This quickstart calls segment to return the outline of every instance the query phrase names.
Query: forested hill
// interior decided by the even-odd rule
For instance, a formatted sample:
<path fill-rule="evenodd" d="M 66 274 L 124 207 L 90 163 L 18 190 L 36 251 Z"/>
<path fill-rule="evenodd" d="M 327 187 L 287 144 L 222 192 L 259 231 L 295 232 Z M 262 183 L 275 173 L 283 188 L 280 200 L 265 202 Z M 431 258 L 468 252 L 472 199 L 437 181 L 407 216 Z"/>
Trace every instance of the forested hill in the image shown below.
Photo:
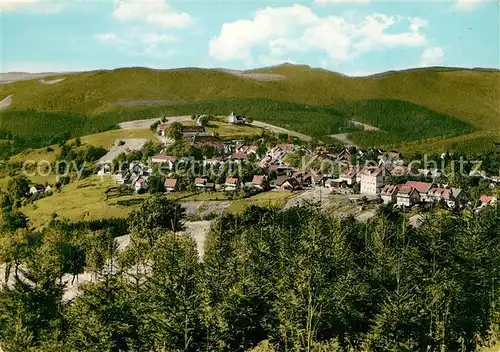
<path fill-rule="evenodd" d="M 483 69 L 426 68 L 391 72 L 365 77 L 350 77 L 329 71 L 298 65 L 281 65 L 249 71 L 233 71 L 221 69 L 200 69 L 194 68 L 163 70 L 132 68 L 59 75 L 36 80 L 26 80 L 1 85 L 0 98 L 10 97 L 11 103 L 0 112 L 0 132 L 21 135 L 23 130 L 29 131 L 29 122 L 21 126 L 14 125 L 9 113 L 24 114 L 27 109 L 37 112 L 79 114 L 66 119 L 83 121 L 82 114 L 90 119 L 83 129 L 70 122 L 68 126 L 56 126 L 56 135 L 69 133 L 73 136 L 108 129 L 118 121 L 169 114 L 217 113 L 228 114 L 233 110 L 241 114 L 250 115 L 255 120 L 261 120 L 317 137 L 344 132 L 353 132 L 347 126 L 347 121 L 354 120 L 374 125 L 387 133 L 356 134 L 352 137 L 360 146 L 400 147 L 409 143 L 417 149 L 423 146 L 434 146 L 438 149 L 450 150 L 460 146 L 464 148 L 484 150 L 486 146 L 493 148 L 495 142 L 500 142 L 500 71 Z"/>
<path fill-rule="evenodd" d="M 500 270 L 500 212 L 492 208 L 473 214 L 453 214 L 437 207 L 426 214 L 424 224 L 413 228 L 404 214 L 389 207 L 381 207 L 376 217 L 364 225 L 351 218 L 338 220 L 311 208 L 295 208 L 283 210 L 250 207 L 242 215 L 224 215 L 215 221 L 207 236 L 203 261 L 199 261 L 194 240 L 180 233 L 184 216 L 181 205 L 162 197 L 148 200 L 126 220 L 71 224 L 56 220 L 40 231 L 18 229 L 4 237 L 0 249 L 12 269 L 12 286 L 0 289 L 0 346 L 6 351 L 98 352 L 109 351 L 216 351 L 267 352 L 290 351 L 328 352 L 431 351 L 476 351 L 499 338 Z M 69 302 L 63 299 L 64 289 L 60 279 L 67 273 L 76 276 L 84 270 L 95 278 L 96 283 L 83 286 L 79 295 Z M 128 230 L 132 236 L 126 251 L 118 251 L 113 239 Z"/>

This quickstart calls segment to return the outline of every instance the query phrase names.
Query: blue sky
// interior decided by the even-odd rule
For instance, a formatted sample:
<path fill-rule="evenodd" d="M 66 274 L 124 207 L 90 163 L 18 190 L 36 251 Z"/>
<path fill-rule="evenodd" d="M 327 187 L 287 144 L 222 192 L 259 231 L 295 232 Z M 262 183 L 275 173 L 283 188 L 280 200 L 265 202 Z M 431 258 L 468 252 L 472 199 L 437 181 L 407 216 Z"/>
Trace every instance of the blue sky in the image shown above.
<path fill-rule="evenodd" d="M 500 68 L 500 3 L 490 0 L 406 1 L 348 0 L 274 1 L 219 1 L 197 0 L 103 1 L 53 2 L 30 0 L 0 0 L 2 8 L 1 30 L 1 71 L 45 72 L 50 71 L 74 71 L 131 66 L 143 66 L 159 68 L 196 67 L 222 67 L 234 69 L 246 69 L 288 62 L 306 64 L 352 75 L 360 75 L 396 69 L 440 65 L 447 66 Z"/>

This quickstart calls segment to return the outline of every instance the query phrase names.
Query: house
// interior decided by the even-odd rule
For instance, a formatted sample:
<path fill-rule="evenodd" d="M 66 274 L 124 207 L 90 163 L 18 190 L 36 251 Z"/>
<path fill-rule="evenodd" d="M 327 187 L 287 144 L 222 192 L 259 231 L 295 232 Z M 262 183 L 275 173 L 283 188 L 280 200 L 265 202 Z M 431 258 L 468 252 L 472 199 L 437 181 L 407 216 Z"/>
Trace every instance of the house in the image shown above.
<path fill-rule="evenodd" d="M 177 179 L 171 179 L 167 178 L 166 180 L 165 178 L 164 187 L 165 191 L 171 193 L 171 192 L 175 192 L 176 190 L 177 183 Z"/>
<path fill-rule="evenodd" d="M 350 186 L 357 182 L 357 176 L 361 169 L 362 168 L 358 165 L 354 166 L 350 166 L 341 172 L 339 179 L 345 182 L 346 182 L 346 184 Z"/>
<path fill-rule="evenodd" d="M 226 178 L 225 186 L 225 190 L 228 191 L 232 191 L 236 190 L 239 186 L 239 180 L 238 178 L 230 177 L 228 178 Z"/>
<path fill-rule="evenodd" d="M 248 146 L 246 145 L 242 145 L 236 149 L 236 152 L 247 154 L 247 155 L 251 153 L 257 154 L 259 147 L 255 145 Z"/>
<path fill-rule="evenodd" d="M 460 189 L 452 188 L 451 189 L 445 188 L 439 188 L 435 187 L 430 189 L 427 195 L 430 202 L 437 202 L 441 200 L 445 201 L 448 207 L 453 208 L 460 206 L 467 203 L 468 199 L 464 192 Z"/>
<path fill-rule="evenodd" d="M 30 187 L 29 192 L 30 195 L 36 195 L 44 192 L 46 187 L 40 184 L 37 184 Z"/>
<path fill-rule="evenodd" d="M 196 188 L 201 189 L 205 189 L 206 183 L 207 183 L 207 179 L 203 178 L 195 178 L 194 182 L 196 187 Z"/>
<path fill-rule="evenodd" d="M 360 184 L 361 182 L 360 192 L 361 194 L 372 195 L 378 195 L 383 187 L 385 181 L 389 174 L 386 169 L 375 166 L 366 166 L 359 172 L 361 177 Z"/>
<path fill-rule="evenodd" d="M 142 176 L 135 180 L 135 181 L 132 185 L 136 192 L 144 191 L 148 189 L 148 187 L 147 178 Z"/>
<path fill-rule="evenodd" d="M 267 184 L 267 177 L 264 175 L 254 175 L 252 181 L 252 186 L 257 189 L 262 190 L 266 190 L 268 185 Z"/>
<path fill-rule="evenodd" d="M 405 186 L 413 188 L 415 188 L 418 192 L 420 196 L 420 201 L 425 202 L 430 202 L 433 200 L 429 198 L 428 193 L 431 188 L 435 187 L 434 183 L 415 181 L 406 181 Z"/>
<path fill-rule="evenodd" d="M 202 136 L 207 135 L 204 126 L 184 126 L 184 124 L 181 128 L 181 133 L 182 131 L 183 138 L 188 138 L 198 136 Z"/>
<path fill-rule="evenodd" d="M 168 155 L 161 153 L 162 154 L 153 155 L 155 156 L 151 157 L 151 162 L 154 163 L 158 163 L 165 164 L 169 169 L 173 169 L 177 160 L 177 157 Z"/>
<path fill-rule="evenodd" d="M 410 175 L 412 172 L 411 168 L 404 166 L 395 166 L 390 172 L 392 176 L 401 176 Z"/>
<path fill-rule="evenodd" d="M 399 185 L 387 185 L 382 188 L 380 195 L 385 205 L 386 204 L 397 203 L 397 197 L 398 191 L 400 187 Z"/>
<path fill-rule="evenodd" d="M 279 176 L 276 181 L 276 186 L 282 191 L 286 191 L 291 192 L 300 189 L 300 184 L 295 178 L 288 176 Z"/>
<path fill-rule="evenodd" d="M 324 186 L 328 188 L 338 188 L 342 187 L 343 184 L 345 184 L 345 181 L 339 178 L 335 179 L 326 179 L 324 182 Z"/>
<path fill-rule="evenodd" d="M 156 129 L 158 135 L 160 135 L 162 137 L 166 137 L 169 124 L 159 124 Z"/>
<path fill-rule="evenodd" d="M 264 168 L 268 167 L 271 163 L 272 160 L 271 156 L 265 155 L 259 162 L 259 166 L 260 168 Z"/>
<path fill-rule="evenodd" d="M 235 114 L 233 113 L 235 112 L 231 112 L 231 114 L 229 115 L 227 120 L 229 124 L 245 124 L 246 122 L 245 118 L 243 116 L 239 116 Z"/>
<path fill-rule="evenodd" d="M 496 204 L 497 202 L 497 198 L 493 196 L 482 195 L 479 200 L 480 202 L 479 208 L 483 208 L 487 206 L 491 206 Z"/>
<path fill-rule="evenodd" d="M 320 186 L 324 186 L 324 182 L 325 182 L 327 178 L 320 172 L 313 172 L 311 173 L 312 181 L 312 185 L 315 187 Z"/>
<path fill-rule="evenodd" d="M 203 162 L 204 165 L 212 165 L 223 164 L 225 162 L 225 158 L 223 157 L 212 157 L 214 158 L 206 159 Z"/>
<path fill-rule="evenodd" d="M 213 137 L 196 136 L 192 137 L 191 142 L 196 148 L 203 149 L 212 149 L 218 152 L 219 153 L 224 153 L 225 151 L 225 144 L 222 142 L 214 138 L 214 137 Z"/>
<path fill-rule="evenodd" d="M 397 194 L 397 205 L 404 207 L 411 207 L 416 204 L 420 202 L 421 200 L 420 194 L 417 189 L 411 186 L 404 185 L 400 187 L 399 188 Z"/>
<path fill-rule="evenodd" d="M 232 154 L 231 154 L 230 158 L 231 160 L 240 161 L 247 160 L 247 154 L 240 152 L 236 152 Z"/>
<path fill-rule="evenodd" d="M 205 191 L 215 191 L 216 187 L 215 188 L 215 183 L 213 183 L 207 182 L 205 185 Z"/>
<path fill-rule="evenodd" d="M 292 174 L 292 177 L 296 179 L 299 183 L 301 187 L 310 187 L 312 184 L 312 177 L 309 173 L 305 172 L 296 172 Z"/>

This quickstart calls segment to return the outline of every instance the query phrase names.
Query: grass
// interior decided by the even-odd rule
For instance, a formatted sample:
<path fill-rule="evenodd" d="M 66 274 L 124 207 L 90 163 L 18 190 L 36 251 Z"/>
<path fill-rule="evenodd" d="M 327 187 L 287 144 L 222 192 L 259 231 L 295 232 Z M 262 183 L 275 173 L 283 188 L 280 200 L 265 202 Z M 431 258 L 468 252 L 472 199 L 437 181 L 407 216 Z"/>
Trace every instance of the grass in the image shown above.
<path fill-rule="evenodd" d="M 113 130 L 90 135 L 85 136 L 81 138 L 82 142 L 90 145 L 102 147 L 108 149 L 112 146 L 117 139 L 124 138 L 142 138 L 150 140 L 156 140 L 155 133 L 148 129 L 121 129 L 119 130 Z"/>
<path fill-rule="evenodd" d="M 57 160 L 60 153 L 62 149 L 57 145 L 52 145 L 52 146 L 36 149 L 28 149 L 22 152 L 11 157 L 9 161 L 16 162 L 33 161 L 37 163 L 41 161 L 47 161 L 53 163 Z"/>
<path fill-rule="evenodd" d="M 211 121 L 206 128 L 207 132 L 214 132 L 218 133 L 220 137 L 224 138 L 225 137 L 233 137 L 237 136 L 241 137 L 248 136 L 252 136 L 261 134 L 262 130 L 263 129 L 253 126 L 232 125 L 227 123 L 216 121 Z"/>
<path fill-rule="evenodd" d="M 232 202 L 228 209 L 228 211 L 235 214 L 243 212 L 246 208 L 252 205 L 263 207 L 283 207 L 287 202 L 287 201 L 293 197 L 293 194 L 286 192 L 280 192 L 275 191 L 271 192 L 263 192 L 249 198 L 241 199 L 236 200 Z"/>
<path fill-rule="evenodd" d="M 169 198 L 173 200 L 178 200 L 183 202 L 194 201 L 223 201 L 228 200 L 227 195 L 223 192 L 201 192 L 197 193 L 191 192 L 177 192 L 169 195 Z"/>
<path fill-rule="evenodd" d="M 74 137 L 108 130 L 121 121 L 198 113 L 205 113 L 226 115 L 231 111 L 315 137 L 320 137 L 330 134 L 352 131 L 347 122 L 354 114 L 362 121 L 379 123 L 388 134 L 355 134 L 355 138 L 365 145 L 386 144 L 405 146 L 407 142 L 426 149 L 428 140 L 443 137 L 462 143 L 459 134 L 464 135 L 464 142 L 479 145 L 474 140 L 492 132 L 500 133 L 500 106 L 498 102 L 500 71 L 431 68 L 403 71 L 368 77 L 349 77 L 305 66 L 288 65 L 261 69 L 252 72 L 279 74 L 285 76 L 285 80 L 264 82 L 240 77 L 217 70 L 191 69 L 159 71 L 141 68 L 131 68 L 108 71 L 97 71 L 67 76 L 63 82 L 52 85 L 42 85 L 33 80 L 2 85 L 2 95 L 13 94 L 13 107 L 0 113 L 0 132 L 11 132 L 30 138 L 33 142 L 23 148 L 37 147 L 34 142 L 59 134 L 70 133 Z M 146 100 L 160 100 L 165 105 L 147 106 Z M 125 107 L 118 102 L 135 101 L 135 107 Z M 438 141 L 432 148 L 448 148 L 448 144 Z M 498 142 L 498 134 L 493 134 L 489 138 Z M 423 141 L 419 145 L 415 140 Z"/>
<path fill-rule="evenodd" d="M 149 194 L 139 195 L 130 195 L 107 199 L 106 201 L 104 192 L 110 187 L 115 185 L 114 181 L 108 177 L 97 177 L 97 176 L 63 186 L 60 193 L 55 193 L 51 196 L 39 200 L 20 209 L 29 217 L 32 226 L 38 227 L 50 221 L 52 214 L 56 213 L 59 218 L 67 219 L 71 221 L 92 220 L 106 218 L 118 217 L 125 218 L 136 206 L 127 207 L 118 205 L 116 202 L 140 197 L 145 199 Z"/>

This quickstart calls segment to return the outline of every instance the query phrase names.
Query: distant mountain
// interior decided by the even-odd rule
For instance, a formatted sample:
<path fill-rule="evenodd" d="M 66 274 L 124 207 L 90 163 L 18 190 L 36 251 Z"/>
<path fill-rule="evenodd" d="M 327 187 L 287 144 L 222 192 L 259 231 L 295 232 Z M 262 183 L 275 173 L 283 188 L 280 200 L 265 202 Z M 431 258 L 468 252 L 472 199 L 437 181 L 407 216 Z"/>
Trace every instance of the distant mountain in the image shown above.
<path fill-rule="evenodd" d="M 164 101 L 166 105 L 174 105 L 198 102 L 203 106 L 214 106 L 216 101 L 250 101 L 259 99 L 341 109 L 349 105 L 349 117 L 366 123 L 376 123 L 384 114 L 392 119 L 395 126 L 402 125 L 401 119 L 418 118 L 423 114 L 431 112 L 467 123 L 474 128 L 473 138 L 479 140 L 484 136 L 481 131 L 493 133 L 493 139 L 500 130 L 500 71 L 496 69 L 479 68 L 471 69 L 443 67 L 421 68 L 387 72 L 365 77 L 352 77 L 322 69 L 318 69 L 303 65 L 284 64 L 246 71 L 192 68 L 159 70 L 139 67 L 76 73 L 43 73 L 39 74 L 7 73 L 0 76 L 2 81 L 21 79 L 25 81 L 3 84 L 0 99 L 12 95 L 12 105 L 4 111 L 32 108 L 40 111 L 71 112 L 94 115 L 110 112 L 119 112 L 130 108 L 123 102 L 134 101 L 134 110 L 148 107 L 148 101 Z M 399 113 L 400 103 L 373 104 L 369 101 L 405 102 L 405 109 L 413 105 L 414 112 Z M 54 84 L 41 84 L 36 80 L 42 77 L 48 79 L 66 78 Z M 288 125 L 286 113 L 280 121 L 283 126 Z M 372 109 L 383 109 L 372 113 Z M 256 116 L 264 120 L 266 116 Z M 412 131 L 405 131 L 406 136 Z M 421 135 L 437 135 L 433 133 Z"/>

